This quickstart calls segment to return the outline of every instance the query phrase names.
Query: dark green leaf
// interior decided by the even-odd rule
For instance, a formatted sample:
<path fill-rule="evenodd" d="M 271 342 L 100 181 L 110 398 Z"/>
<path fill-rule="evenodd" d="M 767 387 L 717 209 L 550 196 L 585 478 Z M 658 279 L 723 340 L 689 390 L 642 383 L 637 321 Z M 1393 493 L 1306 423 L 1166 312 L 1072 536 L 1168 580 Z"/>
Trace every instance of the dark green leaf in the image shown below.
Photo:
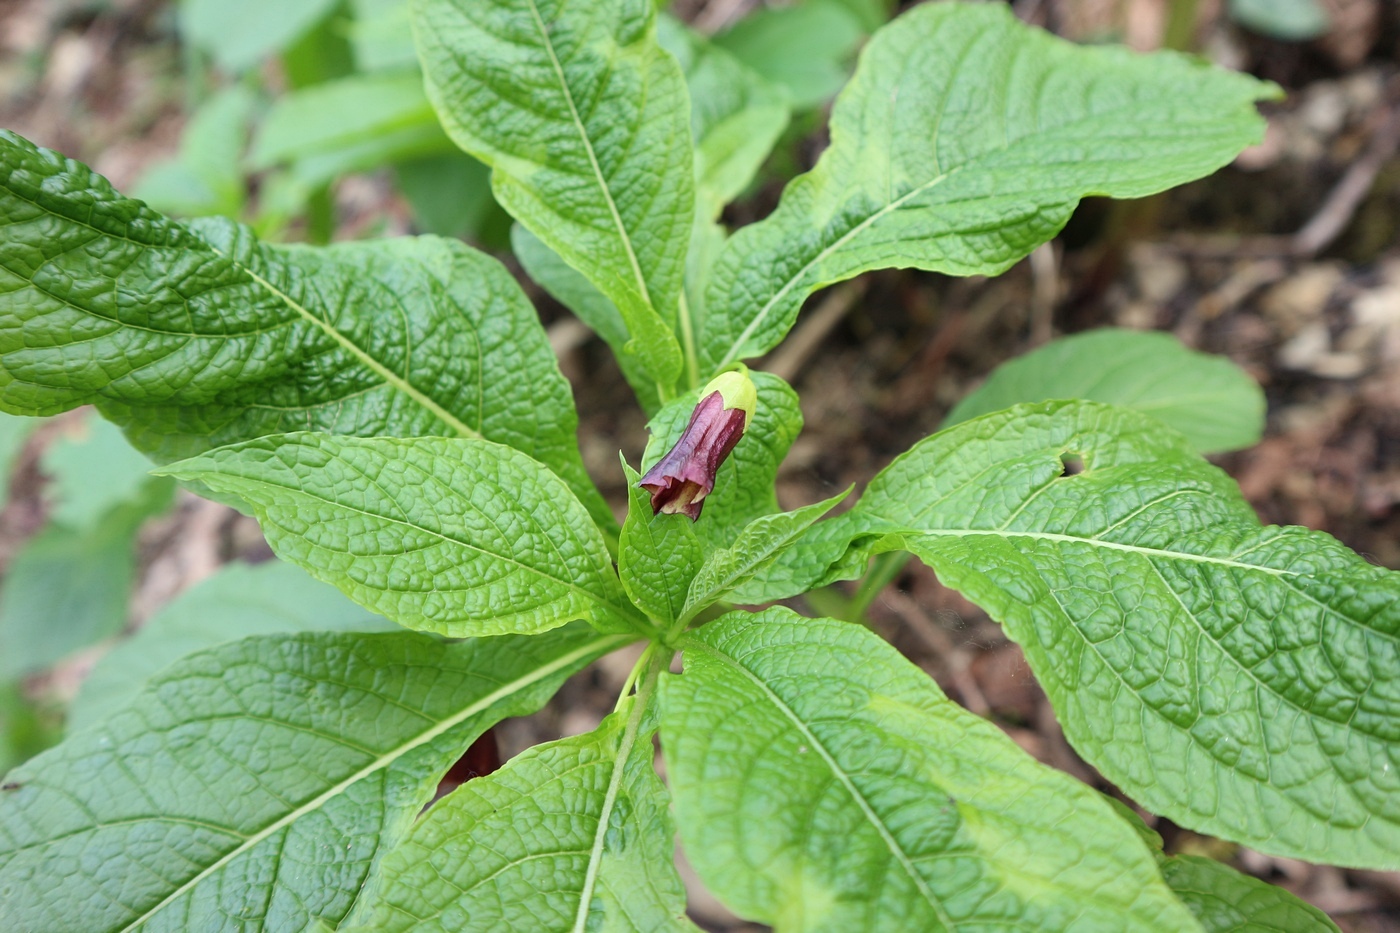
<path fill-rule="evenodd" d="M 132 706 L 9 773 L 0 796 L 0 919 L 13 930 L 186 931 L 301 930 L 319 921 L 334 927 L 343 918 L 383 854 L 407 833 L 444 771 L 478 734 L 502 718 L 530 712 L 542 705 L 568 674 L 627 640 L 576 626 L 541 636 L 496 638 L 450 645 L 414 633 L 313 635 L 253 638 L 189 657 L 154 680 Z"/>
<path fill-rule="evenodd" d="M 282 557 L 336 586 L 358 603 L 406 627 L 455 637 L 540 632 L 583 618 L 606 630 L 627 631 L 641 621 L 622 591 L 600 532 L 560 479 L 517 450 L 487 441 L 443 438 L 359 438 L 303 433 L 273 436 L 223 448 L 164 468 L 165 473 L 242 499 L 253 508 L 273 549 Z"/>

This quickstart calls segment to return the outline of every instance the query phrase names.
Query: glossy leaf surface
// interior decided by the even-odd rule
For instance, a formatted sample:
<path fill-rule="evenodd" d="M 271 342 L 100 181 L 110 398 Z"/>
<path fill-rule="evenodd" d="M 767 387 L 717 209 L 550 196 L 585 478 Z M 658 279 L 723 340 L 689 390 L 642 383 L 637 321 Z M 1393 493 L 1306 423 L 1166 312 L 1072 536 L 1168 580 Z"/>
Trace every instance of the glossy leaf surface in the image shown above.
<path fill-rule="evenodd" d="M 565 676 L 626 638 L 602 636 L 577 626 L 544 636 L 500 638 L 450 645 L 413 633 L 254 638 L 192 656 L 156 678 L 132 706 L 9 773 L 0 796 L 0 917 L 6 929 L 113 931 L 303 930 L 315 921 L 337 926 L 384 850 L 404 836 L 445 770 L 478 734 L 501 718 L 538 709 Z"/>
<path fill-rule="evenodd" d="M 708 887 L 742 916 L 792 931 L 911 930 L 1159 931 L 1177 933 L 1199 929 L 1162 882 L 1148 848 L 1093 790 L 1032 760 L 994 726 L 948 701 L 933 682 L 876 635 L 858 626 L 772 609 L 756 615 L 733 613 L 707 625 L 685 642 L 685 672 L 662 677 L 662 742 L 685 853 Z"/>
<path fill-rule="evenodd" d="M 704 372 L 771 350 L 792 325 L 802 301 L 815 289 L 879 267 L 913 267 L 960 275 L 1000 273 L 1057 232 L 1084 195 L 1138 198 L 1210 173 L 1260 138 L 1264 126 L 1252 103 L 1274 93 L 1271 86 L 1167 52 L 1143 57 L 1118 48 L 1080 48 L 1019 23 L 1005 5 L 948 3 L 918 5 L 875 34 L 862 53 L 856 73 L 837 100 L 831 119 L 831 143 L 814 170 L 791 182 L 771 216 L 736 233 L 718 259 L 708 288 L 699 351 Z"/>
<path fill-rule="evenodd" d="M 358 438 L 302 433 L 269 437 L 226 448 L 165 468 L 169 474 L 239 498 L 251 505 L 276 553 L 339 588 L 354 601 L 406 627 L 457 637 L 545 631 L 581 617 L 610 630 L 627 630 L 637 618 L 616 577 L 603 538 L 560 479 L 515 449 L 483 441 L 441 438 Z"/>
<path fill-rule="evenodd" d="M 669 390 L 681 371 L 681 351 L 671 327 L 678 319 L 683 269 L 695 205 L 687 94 L 679 66 L 655 43 L 653 5 L 616 0 L 574 4 L 563 0 L 422 0 L 414 6 L 415 31 L 427 79 L 427 90 L 450 136 L 463 149 L 493 167 L 493 191 L 503 207 L 595 285 L 620 310 L 632 339 L 629 349 L 652 379 Z"/>
<path fill-rule="evenodd" d="M 1295 527 L 1263 527 L 1228 476 L 1196 455 L 1184 439 L 1143 414 L 1087 402 L 1049 402 L 984 416 L 927 438 L 873 479 L 857 506 L 802 543 L 808 561 L 829 560 L 827 578 L 858 575 L 871 552 L 907 548 L 1000 622 L 1023 648 L 1075 748 L 1134 800 L 1184 826 L 1285 856 L 1386 869 L 1400 865 L 1400 576 L 1372 565 L 1325 534 Z M 1082 463 L 1082 472 L 1067 472 L 1066 459 Z"/>
<path fill-rule="evenodd" d="M 0 132 L 0 214 L 7 244 L 0 258 L 0 287 L 10 324 L 0 333 L 0 408 L 14 413 L 49 414 L 93 402 L 142 450 L 163 463 L 257 436 L 304 429 L 368 436 L 478 436 L 515 446 L 563 475 L 600 523 L 613 521 L 578 459 L 572 398 L 532 308 L 502 265 L 458 243 L 429 237 L 313 248 L 261 245 L 247 229 L 219 219 L 179 225 L 120 195 L 85 166 Z"/>
<path fill-rule="evenodd" d="M 631 699 L 592 732 L 533 747 L 488 776 L 471 780 L 434 806 L 383 864 L 383 889 L 364 907 L 364 926 L 352 925 L 352 932 L 493 933 L 506 930 L 617 933 L 694 933 L 698 929 L 685 918 L 684 892 L 673 863 L 675 839 L 667 794 L 653 768 L 652 724 L 642 729 L 628 717 L 637 713 Z"/>

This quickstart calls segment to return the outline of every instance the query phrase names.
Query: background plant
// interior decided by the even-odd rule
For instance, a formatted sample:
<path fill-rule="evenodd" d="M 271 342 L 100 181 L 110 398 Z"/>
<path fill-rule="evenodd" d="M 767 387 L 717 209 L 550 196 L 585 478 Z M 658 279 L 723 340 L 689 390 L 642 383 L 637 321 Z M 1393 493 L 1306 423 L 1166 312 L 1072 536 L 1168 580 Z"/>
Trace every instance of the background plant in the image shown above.
<path fill-rule="evenodd" d="M 835 502 L 779 513 L 771 483 L 801 421 L 790 387 L 758 372 L 758 412 L 697 523 L 633 507 L 619 530 L 581 466 L 569 396 L 523 294 L 497 263 L 458 244 L 430 238 L 314 249 L 263 245 L 227 221 L 176 224 L 119 195 L 82 167 L 9 136 L 5 142 L 8 301 L 0 405 L 32 415 L 92 402 L 176 477 L 253 508 L 277 551 L 386 618 L 423 633 L 258 637 L 193 655 L 158 675 L 132 703 L 8 776 L 1 802 L 0 907 L 27 926 L 114 929 L 233 925 L 482 928 L 684 927 L 665 791 L 652 768 L 650 735 L 659 728 L 680 836 L 706 883 L 740 914 L 795 930 L 1018 924 L 1040 929 L 1223 929 L 1207 892 L 1305 929 L 1327 927 L 1318 913 L 1216 863 L 1162 857 L 1144 830 L 1093 791 L 1038 765 L 861 627 L 770 609 L 688 627 L 725 602 L 761 602 L 858 574 L 873 554 L 908 550 L 989 609 L 1023 645 L 1079 748 L 1131 796 L 1184 824 L 1281 854 L 1383 868 L 1395 862 L 1385 657 L 1393 642 L 1394 579 L 1316 532 L 1261 528 L 1228 479 L 1160 420 L 1089 401 L 1036 403 L 973 419 L 926 440 L 877 476 L 848 512 L 814 524 Z M 962 274 L 999 272 L 1058 230 L 1082 195 L 1142 196 L 1215 169 L 1259 134 L 1252 103 L 1271 89 L 1179 58 L 1073 48 L 1018 26 L 998 7 L 927 4 L 877 33 L 832 114 L 832 146 L 768 219 L 729 236 L 712 217 L 763 156 L 710 161 L 706 123 L 686 118 L 687 72 L 654 41 L 649 8 L 426 2 L 415 8 L 429 93 L 452 139 L 493 168 L 493 192 L 529 233 L 516 236 L 526 266 L 615 346 L 641 401 L 656 412 L 645 467 L 668 447 L 710 374 L 776 345 L 810 291 L 867 269 L 899 264 Z M 609 649 L 649 642 L 614 716 L 595 732 L 538 747 L 416 817 L 444 768 L 491 722 L 537 707 L 568 674 Z M 686 673 L 662 673 L 679 647 Z"/>

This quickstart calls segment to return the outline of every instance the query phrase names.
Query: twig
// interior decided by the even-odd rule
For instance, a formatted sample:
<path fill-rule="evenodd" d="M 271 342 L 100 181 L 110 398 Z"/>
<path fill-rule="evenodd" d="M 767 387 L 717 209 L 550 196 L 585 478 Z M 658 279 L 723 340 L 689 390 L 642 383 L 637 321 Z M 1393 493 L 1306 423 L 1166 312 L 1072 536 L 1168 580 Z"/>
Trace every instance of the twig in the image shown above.
<path fill-rule="evenodd" d="M 1053 335 L 1054 310 L 1059 290 L 1058 262 L 1054 241 L 1048 241 L 1032 251 L 1029 258 L 1033 285 L 1030 330 L 1030 342 L 1034 348 L 1049 342 Z"/>
<path fill-rule="evenodd" d="M 762 368 L 791 383 L 824 339 L 846 315 L 866 292 L 868 285 L 864 278 L 857 278 L 832 289 L 814 311 L 805 317 L 781 347 L 769 357 Z"/>

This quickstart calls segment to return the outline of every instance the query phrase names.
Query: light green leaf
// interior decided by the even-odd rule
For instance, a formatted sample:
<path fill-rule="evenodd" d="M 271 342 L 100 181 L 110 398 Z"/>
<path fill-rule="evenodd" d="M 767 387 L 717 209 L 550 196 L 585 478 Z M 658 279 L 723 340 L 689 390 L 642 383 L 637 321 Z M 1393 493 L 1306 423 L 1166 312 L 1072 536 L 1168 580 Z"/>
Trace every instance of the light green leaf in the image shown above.
<path fill-rule="evenodd" d="M 1105 796 L 1105 800 L 1137 832 L 1157 858 L 1164 879 L 1199 922 L 1205 933 L 1338 933 L 1337 928 L 1324 913 L 1285 890 L 1244 874 L 1216 860 L 1191 855 L 1165 856 L 1162 837 L 1147 826 L 1134 811 L 1114 798 Z"/>
<path fill-rule="evenodd" d="M 717 473 L 714 490 L 707 496 L 702 513 L 694 528 L 708 550 L 729 546 L 744 527 L 754 518 L 779 511 L 774 485 L 779 467 L 802 427 L 802 415 L 796 394 L 781 378 L 769 373 L 755 371 L 750 373 L 757 391 L 757 407 L 744 435 Z M 643 459 L 643 468 L 648 469 L 671 449 L 682 433 L 699 399 L 697 390 L 681 396 L 664 407 L 647 425 L 651 434 Z"/>
<path fill-rule="evenodd" d="M 230 564 L 165 605 L 135 633 L 102 657 L 84 680 L 68 714 L 68 731 L 83 729 L 125 707 L 157 673 L 186 655 L 251 636 L 311 632 L 371 632 L 398 629 L 392 623 L 354 604 L 329 585 L 316 580 L 291 564 L 275 560 L 257 565 Z"/>
<path fill-rule="evenodd" d="M 736 233 L 716 264 L 708 290 L 700 347 L 702 374 L 771 349 L 790 328 L 803 301 L 813 290 L 877 267 L 913 267 L 957 275 L 998 274 L 1057 233 L 1082 196 L 1142 197 L 1208 174 L 1260 138 L 1264 124 L 1252 102 L 1277 93 L 1273 86 L 1169 52 L 1144 57 L 1120 48 L 1079 48 L 1019 22 L 1004 4 L 947 3 L 918 5 L 878 32 L 863 51 L 856 74 L 834 105 L 830 144 L 814 170 L 792 182 L 771 216 Z"/>
<path fill-rule="evenodd" d="M 301 429 L 367 436 L 480 436 L 517 447 L 562 475 L 604 528 L 615 527 L 610 511 L 587 477 L 578 454 L 572 397 L 532 307 L 504 266 L 459 243 L 429 237 L 345 244 L 326 249 L 266 246 L 229 221 L 172 222 L 112 190 L 106 181 L 77 163 L 0 131 L 0 213 L 7 245 L 0 263 L 6 325 L 0 332 L 0 408 L 13 413 L 50 414 L 93 401 L 144 452 L 163 463 L 254 437 Z"/>
<path fill-rule="evenodd" d="M 170 479 L 150 476 L 151 461 L 131 447 L 116 426 L 98 417 L 88 416 L 75 426 L 75 431 L 61 436 L 46 449 L 41 458 L 41 469 L 51 480 L 46 495 L 55 502 L 49 520 L 75 531 L 88 531 L 113 509 L 127 503 L 151 503 L 136 522 L 168 505 L 175 486 Z"/>
<path fill-rule="evenodd" d="M 180 15 L 181 31 L 186 38 L 212 54 L 218 65 L 235 72 L 247 70 L 266 56 L 287 49 L 335 8 L 338 0 L 246 0 L 236 4 L 221 0 L 182 0 Z"/>
<path fill-rule="evenodd" d="M 691 131 L 695 144 L 696 189 L 698 200 L 697 221 L 715 221 L 725 204 L 744 192 L 788 124 L 790 107 L 785 92 L 670 16 L 658 17 L 657 41 L 677 59 L 685 76 L 691 103 Z"/>
<path fill-rule="evenodd" d="M 240 215 L 245 207 L 246 186 L 239 160 L 248 142 L 250 121 L 257 102 L 252 92 L 242 85 L 232 85 L 212 96 L 195 110 L 183 132 L 177 157 L 155 164 L 144 173 L 133 192 L 134 197 L 145 202 L 155 210 L 187 216 Z"/>
<path fill-rule="evenodd" d="M 707 625 L 686 641 L 684 675 L 662 675 L 662 745 L 685 853 L 709 889 L 740 915 L 788 931 L 913 930 L 1155 931 L 1181 933 L 1200 929 L 1163 883 L 1147 848 L 1094 790 L 1035 762 L 994 726 L 948 701 L 930 679 L 867 629 L 776 608 L 754 615 L 735 612 Z"/>
<path fill-rule="evenodd" d="M 355 17 L 348 27 L 357 70 L 363 73 L 400 68 L 417 68 L 418 62 L 413 35 L 409 0 L 349 0 Z"/>
<path fill-rule="evenodd" d="M 253 169 L 263 169 L 279 164 L 294 164 L 297 177 L 310 186 L 324 184 L 344 173 L 373 169 L 408 158 L 455 151 L 424 92 L 422 76 L 415 70 L 352 76 L 307 87 L 280 98 L 265 117 L 249 160 Z"/>
<path fill-rule="evenodd" d="M 354 601 L 406 627 L 455 637 L 541 632 L 581 618 L 609 631 L 630 630 L 641 620 L 622 592 L 601 534 L 561 480 L 517 450 L 487 441 L 443 438 L 359 438 L 301 433 L 260 438 L 165 467 L 162 472 L 242 499 L 251 506 L 277 554 L 338 588 Z"/>
<path fill-rule="evenodd" d="M 406 834 L 445 770 L 490 724 L 538 709 L 569 674 L 627 639 L 597 634 L 580 625 L 541 636 L 496 638 L 449 645 L 415 633 L 310 635 L 250 639 L 187 658 L 154 680 L 132 706 L 9 773 L 0 796 L 0 918 L 7 930 L 180 931 L 302 930 L 318 918 L 335 926 L 345 914 L 383 854 Z"/>
<path fill-rule="evenodd" d="M 1229 0 L 1228 11 L 1230 17 L 1243 26 L 1264 35 L 1286 41 L 1305 41 L 1318 38 L 1327 33 L 1332 25 L 1326 9 L 1316 0 Z"/>
<path fill-rule="evenodd" d="M 868 31 L 874 28 L 854 8 L 860 0 L 805 0 L 799 3 L 757 10 L 714 39 L 714 43 L 769 80 L 785 89 L 796 107 L 804 109 L 818 106 L 835 94 L 846 81 L 855 51 Z"/>
<path fill-rule="evenodd" d="M 666 394 L 680 373 L 683 356 L 670 326 L 676 321 L 694 204 L 687 96 L 683 78 L 674 60 L 655 44 L 652 4 L 610 0 L 582 4 L 551 0 L 418 0 L 414 7 L 415 32 L 427 78 L 428 93 L 453 141 L 493 168 L 493 191 L 502 206 L 617 305 L 631 336 L 630 350 Z"/>
<path fill-rule="evenodd" d="M 691 583 L 681 616 L 687 619 L 693 618 L 701 610 L 733 592 L 742 590 L 744 584 L 786 550 L 815 522 L 846 498 L 851 491 L 852 486 L 836 496 L 792 511 L 762 516 L 755 519 L 743 529 L 730 547 L 718 549 L 709 555 Z M 740 595 L 736 601 L 748 602 Z"/>
<path fill-rule="evenodd" d="M 1164 879 L 1197 919 L 1205 933 L 1339 933 L 1337 926 L 1323 912 L 1281 888 L 1241 873 L 1215 860 L 1198 856 L 1183 855 L 1163 859 L 1161 869 Z"/>
<path fill-rule="evenodd" d="M 352 924 L 351 932 L 479 933 L 509 931 L 625 933 L 699 932 L 685 917 L 684 891 L 673 864 L 675 835 L 668 808 L 668 796 L 653 768 L 652 722 L 641 723 L 635 698 L 627 700 L 593 732 L 533 747 L 488 776 L 471 780 L 432 807 L 400 846 L 384 858 L 381 891 L 355 915 L 365 917 L 363 926 Z"/>
<path fill-rule="evenodd" d="M 1021 406 L 964 423 L 920 442 L 875 478 L 856 507 L 838 519 L 854 546 L 831 576 L 853 576 L 868 553 L 903 547 L 932 567 L 943 581 L 986 609 L 1021 646 L 1076 749 L 1128 795 L 1178 824 L 1278 855 L 1352 866 L 1400 868 L 1400 574 L 1369 564 L 1327 535 L 1296 527 L 1262 527 L 1230 478 L 1194 454 L 1184 438 L 1144 415 L 1086 401 Z M 1081 460 L 1083 472 L 1067 476 L 1066 458 Z"/>
<path fill-rule="evenodd" d="M 9 567 L 0 590 L 0 681 L 39 670 L 82 648 L 120 632 L 127 621 L 128 603 L 136 569 L 136 534 L 144 520 L 168 508 L 174 488 L 167 480 L 147 476 L 142 484 L 125 492 L 125 497 L 109 506 L 101 515 L 83 515 L 80 527 L 53 524 L 25 543 Z"/>
<path fill-rule="evenodd" d="M 681 616 L 687 593 L 704 558 L 703 547 L 688 516 L 680 514 L 653 514 L 648 492 L 638 486 L 640 475 L 623 460 L 622 465 L 627 483 L 629 506 L 619 539 L 618 568 L 623 587 L 633 602 L 659 624 L 662 631 L 670 630 Z"/>
<path fill-rule="evenodd" d="M 1020 403 L 1073 398 L 1104 402 L 1144 412 L 1180 431 L 1202 454 L 1252 447 L 1262 435 L 1265 410 L 1264 393 L 1250 376 L 1227 359 L 1186 349 L 1170 334 L 1107 328 L 1059 339 L 996 368 L 982 386 L 964 398 L 945 419 L 945 427 Z"/>

